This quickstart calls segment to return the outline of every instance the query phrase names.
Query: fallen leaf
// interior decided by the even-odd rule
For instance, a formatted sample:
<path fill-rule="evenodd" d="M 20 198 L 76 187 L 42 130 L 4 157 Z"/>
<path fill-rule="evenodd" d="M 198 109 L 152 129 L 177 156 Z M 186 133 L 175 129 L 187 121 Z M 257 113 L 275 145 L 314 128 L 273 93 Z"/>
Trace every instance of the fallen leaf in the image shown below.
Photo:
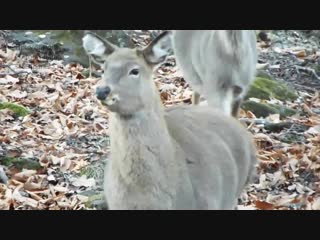
<path fill-rule="evenodd" d="M 237 208 L 237 210 L 257 210 L 254 206 L 248 205 L 250 206 L 244 206 L 238 205 Z"/>
<path fill-rule="evenodd" d="M 41 183 L 35 183 L 31 181 L 33 180 L 29 180 L 32 178 L 28 179 L 26 183 L 24 184 L 24 188 L 29 191 L 37 190 L 41 190 L 43 189 L 41 185 Z"/>
<path fill-rule="evenodd" d="M 87 179 L 87 177 L 86 176 L 82 176 L 79 178 L 75 179 L 72 181 L 72 185 L 76 186 L 77 187 L 91 187 L 95 185 L 95 180 L 92 178 Z"/>
<path fill-rule="evenodd" d="M 53 156 L 50 156 L 52 163 L 55 165 L 61 164 L 61 161 L 64 161 L 64 157 L 58 157 L 51 155 Z"/>
<path fill-rule="evenodd" d="M 6 48 L 6 52 L 4 52 L 1 48 L 0 51 L 0 56 L 4 57 L 7 61 L 12 61 L 16 59 L 16 51 L 12 50 L 8 48 Z"/>
<path fill-rule="evenodd" d="M 279 123 L 280 121 L 280 114 L 272 114 L 270 115 L 265 119 L 271 121 L 273 123 Z"/>
<path fill-rule="evenodd" d="M 25 182 L 27 179 L 37 173 L 35 172 L 37 171 L 33 170 L 24 169 L 19 173 L 15 174 L 12 178 L 16 180 Z"/>
<path fill-rule="evenodd" d="M 49 175 L 47 178 L 47 179 L 49 182 L 52 181 L 56 181 L 56 179 L 53 175 Z"/>
<path fill-rule="evenodd" d="M 54 186 L 53 189 L 54 191 L 59 192 L 65 193 L 69 191 L 68 188 L 60 186 Z"/>
<path fill-rule="evenodd" d="M 38 91 L 36 92 L 35 92 L 31 94 L 30 95 L 31 98 L 40 99 L 45 99 L 47 97 L 47 93 L 46 95 L 43 91 Z"/>
<path fill-rule="evenodd" d="M 0 111 L 0 122 L 9 121 L 14 120 L 15 113 L 10 109 L 3 109 L 1 110 Z"/>
<path fill-rule="evenodd" d="M 320 210 L 320 198 L 317 198 L 312 204 L 312 210 Z"/>
<path fill-rule="evenodd" d="M 316 135 L 320 133 L 320 125 L 318 125 L 313 127 L 312 127 L 307 130 L 306 133 L 313 134 L 311 135 Z"/>
<path fill-rule="evenodd" d="M 15 90 L 11 92 L 8 94 L 8 95 L 15 98 L 19 99 L 24 98 L 27 96 L 27 92 L 25 91 Z"/>
<path fill-rule="evenodd" d="M 307 56 L 307 54 L 305 50 L 301 50 L 297 51 L 292 51 L 292 55 L 293 54 L 298 57 L 301 58 L 303 58 Z"/>
<path fill-rule="evenodd" d="M 273 210 L 275 206 L 272 204 L 267 202 L 261 201 L 257 201 L 259 200 L 255 201 L 255 205 L 258 209 L 265 210 Z"/>
<path fill-rule="evenodd" d="M 15 84 L 19 82 L 19 79 L 17 78 L 15 78 L 9 75 L 8 75 L 4 78 L 0 78 L 0 84 Z"/>

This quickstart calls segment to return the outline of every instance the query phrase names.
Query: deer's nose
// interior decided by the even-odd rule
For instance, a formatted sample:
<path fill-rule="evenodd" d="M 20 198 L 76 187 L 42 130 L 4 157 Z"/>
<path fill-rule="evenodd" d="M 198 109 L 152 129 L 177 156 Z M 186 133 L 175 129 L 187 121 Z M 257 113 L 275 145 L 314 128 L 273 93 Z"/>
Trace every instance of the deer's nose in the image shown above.
<path fill-rule="evenodd" d="M 96 91 L 96 95 L 99 100 L 105 100 L 110 92 L 111 91 L 110 87 L 97 87 Z"/>

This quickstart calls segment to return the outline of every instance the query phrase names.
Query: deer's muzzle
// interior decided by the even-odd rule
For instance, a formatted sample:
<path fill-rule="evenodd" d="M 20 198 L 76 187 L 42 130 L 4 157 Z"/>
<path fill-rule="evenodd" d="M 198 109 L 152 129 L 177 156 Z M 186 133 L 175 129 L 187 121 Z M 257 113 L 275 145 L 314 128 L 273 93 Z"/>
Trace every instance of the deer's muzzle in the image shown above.
<path fill-rule="evenodd" d="M 110 93 L 111 91 L 112 90 L 108 87 L 97 87 L 96 91 L 96 95 L 99 100 L 105 100 Z"/>

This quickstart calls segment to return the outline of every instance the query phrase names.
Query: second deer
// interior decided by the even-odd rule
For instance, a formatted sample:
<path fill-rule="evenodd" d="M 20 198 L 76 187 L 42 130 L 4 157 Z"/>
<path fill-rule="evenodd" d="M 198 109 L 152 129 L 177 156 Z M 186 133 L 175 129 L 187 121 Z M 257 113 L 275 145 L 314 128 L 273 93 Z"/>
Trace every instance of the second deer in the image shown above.
<path fill-rule="evenodd" d="M 173 48 L 177 63 L 181 70 L 186 81 L 190 83 L 194 91 L 193 98 L 193 103 L 198 104 L 200 100 L 200 95 L 204 96 L 210 106 L 216 107 L 222 110 L 229 115 L 236 117 L 243 99 L 255 77 L 257 59 L 256 44 L 256 34 L 254 30 L 172 30 Z"/>

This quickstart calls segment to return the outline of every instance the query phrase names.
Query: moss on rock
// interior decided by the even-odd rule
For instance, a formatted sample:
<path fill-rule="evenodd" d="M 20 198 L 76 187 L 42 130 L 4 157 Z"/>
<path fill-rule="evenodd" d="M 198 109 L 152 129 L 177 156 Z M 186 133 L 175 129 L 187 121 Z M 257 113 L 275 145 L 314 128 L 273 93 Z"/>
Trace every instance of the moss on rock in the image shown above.
<path fill-rule="evenodd" d="M 86 207 L 91 208 L 105 209 L 107 208 L 107 204 L 106 203 L 102 192 L 97 194 L 96 194 L 89 196 L 89 197 L 85 204 Z"/>
<path fill-rule="evenodd" d="M 256 98 L 260 99 L 269 100 L 272 98 L 275 98 L 282 101 L 288 100 L 291 101 L 297 99 L 297 95 L 294 90 L 292 90 L 286 85 L 277 81 L 270 79 L 261 77 L 257 77 L 256 79 L 251 86 L 245 98 L 246 100 L 250 98 Z"/>
<path fill-rule="evenodd" d="M 26 169 L 37 170 L 41 168 L 41 165 L 36 161 L 28 159 L 12 157 L 5 157 L 1 159 L 0 160 L 0 164 L 8 167 L 12 167 L 13 166 L 21 170 L 24 169 Z"/>
<path fill-rule="evenodd" d="M 0 110 L 5 109 L 9 109 L 13 111 L 16 115 L 16 116 L 21 117 L 23 117 L 31 113 L 32 112 L 28 109 L 24 107 L 17 104 L 12 103 L 8 102 L 0 102 Z"/>
<path fill-rule="evenodd" d="M 280 114 L 280 117 L 284 118 L 285 117 L 294 115 L 297 112 L 287 107 L 272 104 L 260 103 L 252 101 L 246 101 L 242 104 L 241 108 L 247 111 L 251 111 L 252 112 L 258 117 L 264 117 L 264 118 L 272 114 Z"/>
<path fill-rule="evenodd" d="M 280 135 L 279 138 L 280 141 L 286 143 L 290 144 L 297 143 L 301 144 L 305 142 L 305 137 L 303 135 L 299 135 L 295 133 L 290 133 L 290 132 L 283 135 Z"/>

